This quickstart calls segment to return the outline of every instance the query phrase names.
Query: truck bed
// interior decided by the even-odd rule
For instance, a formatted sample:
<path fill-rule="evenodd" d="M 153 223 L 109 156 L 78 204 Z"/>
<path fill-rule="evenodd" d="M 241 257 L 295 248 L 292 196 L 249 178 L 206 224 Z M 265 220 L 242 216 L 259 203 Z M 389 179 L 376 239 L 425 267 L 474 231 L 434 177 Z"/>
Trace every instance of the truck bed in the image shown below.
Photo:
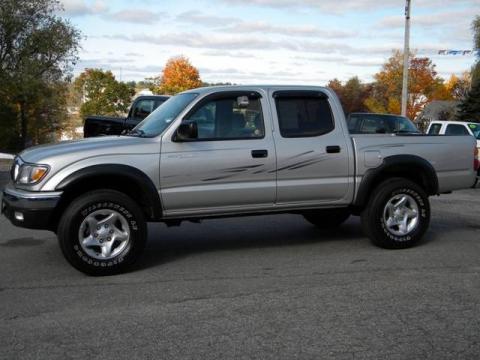
<path fill-rule="evenodd" d="M 356 156 L 355 161 L 357 192 L 360 181 L 368 170 L 378 167 L 386 157 L 400 154 L 418 156 L 428 161 L 433 167 L 437 173 L 440 193 L 471 187 L 475 183 L 476 175 L 473 166 L 473 155 L 476 144 L 475 138 L 468 136 L 441 136 L 429 135 L 374 134 L 370 135 L 350 135 L 354 147 Z"/>
<path fill-rule="evenodd" d="M 123 131 L 126 117 L 122 117 L 102 116 L 95 115 L 93 116 L 88 116 L 85 118 L 84 133 L 84 137 L 89 137 L 103 135 L 118 135 Z"/>

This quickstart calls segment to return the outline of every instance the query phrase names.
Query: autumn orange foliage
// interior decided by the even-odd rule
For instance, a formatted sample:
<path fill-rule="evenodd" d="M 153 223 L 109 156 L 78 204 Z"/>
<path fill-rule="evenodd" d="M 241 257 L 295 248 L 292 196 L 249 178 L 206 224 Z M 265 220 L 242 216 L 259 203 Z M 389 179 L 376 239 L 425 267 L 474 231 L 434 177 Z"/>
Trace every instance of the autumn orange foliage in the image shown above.
<path fill-rule="evenodd" d="M 166 64 L 162 74 L 160 77 L 154 79 L 155 84 L 153 90 L 157 93 L 173 95 L 183 91 L 195 88 L 200 87 L 202 83 L 200 78 L 198 69 L 194 67 L 186 57 L 182 56 L 178 56 L 169 59 Z"/>
<path fill-rule="evenodd" d="M 422 58 L 412 55 L 410 60 L 409 69 L 409 73 L 407 115 L 409 118 L 414 119 L 427 103 L 433 100 L 449 100 L 453 98 L 451 94 L 446 87 L 442 78 L 438 77 L 435 66 L 429 58 Z M 371 96 L 365 100 L 365 104 L 370 111 L 374 112 L 399 114 L 401 110 L 401 95 L 403 71 L 403 54 L 397 50 L 392 56 L 383 66 L 382 70 L 376 74 Z"/>

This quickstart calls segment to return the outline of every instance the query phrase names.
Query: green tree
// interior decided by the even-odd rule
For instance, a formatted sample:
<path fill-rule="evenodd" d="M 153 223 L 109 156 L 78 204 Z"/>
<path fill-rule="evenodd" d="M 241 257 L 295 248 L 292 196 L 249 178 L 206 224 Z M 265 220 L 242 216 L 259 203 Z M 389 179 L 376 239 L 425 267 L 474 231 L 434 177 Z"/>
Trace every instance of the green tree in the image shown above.
<path fill-rule="evenodd" d="M 94 114 L 101 115 L 112 115 L 117 116 L 126 113 L 130 106 L 132 97 L 136 89 L 129 84 L 117 81 L 111 71 L 104 71 L 100 69 L 87 69 L 75 79 L 74 84 L 75 90 L 81 95 L 83 102 L 80 108 L 80 115 L 83 117 Z"/>
<path fill-rule="evenodd" d="M 480 122 L 480 59 L 477 59 L 476 64 L 472 67 L 471 80 L 471 89 L 460 105 L 459 108 L 458 119 L 465 121 L 473 121 Z M 480 16 L 476 16 L 475 20 L 474 20 L 472 25 L 472 29 L 474 33 L 474 50 L 480 50 Z"/>
<path fill-rule="evenodd" d="M 327 86 L 333 89 L 337 94 L 342 104 L 345 114 L 348 114 L 354 112 L 362 112 L 369 111 L 365 104 L 365 100 L 370 96 L 371 90 L 371 85 L 365 84 L 361 82 L 359 78 L 355 76 L 346 81 L 344 86 L 338 79 L 334 79 L 329 82 Z"/>
<path fill-rule="evenodd" d="M 480 16 L 477 15 L 472 23 L 472 29 L 474 36 L 474 50 L 479 51 L 480 51 Z M 472 85 L 474 85 L 480 82 L 480 60 L 477 59 L 477 60 L 473 66 L 471 71 Z"/>
<path fill-rule="evenodd" d="M 23 148 L 31 143 L 35 144 L 43 127 L 52 128 L 59 125 L 58 120 L 62 118 L 58 113 L 66 110 L 62 105 L 63 100 L 57 91 L 69 78 L 73 65 L 77 59 L 77 50 L 79 46 L 80 34 L 70 23 L 57 15 L 63 9 L 57 0 L 2 0 L 0 8 L 0 85 L 0 113 L 8 115 L 0 118 L 0 147 L 15 150 Z M 10 139 L 17 139 L 14 145 Z"/>
<path fill-rule="evenodd" d="M 458 119 L 462 121 L 471 121 L 480 122 L 480 81 L 477 81 L 472 87 L 466 98 L 462 102 L 459 107 Z"/>

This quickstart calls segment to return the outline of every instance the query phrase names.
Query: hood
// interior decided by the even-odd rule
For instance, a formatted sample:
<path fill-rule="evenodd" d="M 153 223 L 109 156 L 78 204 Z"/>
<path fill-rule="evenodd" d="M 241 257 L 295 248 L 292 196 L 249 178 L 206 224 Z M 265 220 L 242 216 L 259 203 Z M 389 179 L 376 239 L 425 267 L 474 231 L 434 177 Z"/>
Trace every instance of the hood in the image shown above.
<path fill-rule="evenodd" d="M 52 165 L 56 167 L 62 163 L 72 163 L 90 157 L 109 155 L 126 154 L 159 153 L 160 149 L 160 145 L 157 138 L 145 138 L 126 136 L 107 136 L 103 137 L 89 138 L 77 140 L 61 142 L 56 144 L 42 145 L 29 148 L 18 154 L 25 162 Z"/>

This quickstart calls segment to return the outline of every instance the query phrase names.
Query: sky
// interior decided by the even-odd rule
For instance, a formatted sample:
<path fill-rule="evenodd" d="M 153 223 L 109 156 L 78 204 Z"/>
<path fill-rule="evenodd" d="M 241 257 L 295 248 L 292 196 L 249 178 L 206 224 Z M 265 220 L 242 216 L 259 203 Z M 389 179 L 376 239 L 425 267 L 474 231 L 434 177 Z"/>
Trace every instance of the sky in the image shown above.
<path fill-rule="evenodd" d="M 405 0 L 155 0 L 61 0 L 64 10 L 61 14 L 82 32 L 82 46 L 74 72 L 76 76 L 86 68 L 99 68 L 111 70 L 118 79 L 125 81 L 133 80 L 138 81 L 159 75 L 167 60 L 173 56 L 184 55 L 199 69 L 202 80 L 208 82 L 228 82 L 240 84 L 297 84 L 324 85 L 331 79 L 336 78 L 344 81 L 355 75 L 363 81 L 372 81 L 374 75 L 395 49 L 403 50 Z M 452 74 L 459 75 L 470 68 L 475 60 L 475 55 L 438 55 L 438 49 L 469 50 L 473 45 L 471 25 L 475 15 L 480 15 L 480 0 L 412 0 L 411 27 L 411 47 L 420 56 L 432 59 L 440 76 L 447 78 Z"/>

